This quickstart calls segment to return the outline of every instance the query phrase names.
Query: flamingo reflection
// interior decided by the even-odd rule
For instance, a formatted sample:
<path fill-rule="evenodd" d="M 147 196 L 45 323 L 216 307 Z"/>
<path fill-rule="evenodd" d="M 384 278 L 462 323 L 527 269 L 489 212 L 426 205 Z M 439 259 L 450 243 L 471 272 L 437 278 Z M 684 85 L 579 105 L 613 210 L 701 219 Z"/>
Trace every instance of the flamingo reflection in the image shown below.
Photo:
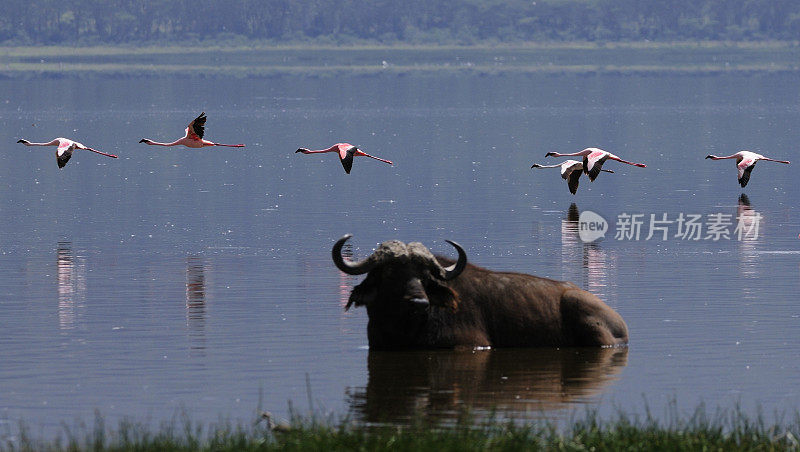
<path fill-rule="evenodd" d="M 187 326 L 190 342 L 190 349 L 198 351 L 204 351 L 206 339 L 205 331 L 206 319 L 206 305 L 207 301 L 206 274 L 207 266 L 202 257 L 198 256 L 188 256 L 186 260 L 186 316 Z"/>
<path fill-rule="evenodd" d="M 59 328 L 63 330 L 70 330 L 75 328 L 78 317 L 78 309 L 82 308 L 86 290 L 85 271 L 85 265 L 81 260 L 73 257 L 71 242 L 59 242 L 57 246 L 57 279 Z"/>
<path fill-rule="evenodd" d="M 752 209 L 750 201 L 747 195 L 742 193 L 739 198 L 737 204 L 736 226 L 737 238 L 747 242 L 753 242 L 758 241 L 762 232 L 761 230 L 763 217 L 760 213 Z"/>
<path fill-rule="evenodd" d="M 546 416 L 545 411 L 559 410 L 595 401 L 600 395 L 618 376 L 627 363 L 628 348 L 577 348 L 555 349 L 540 348 L 535 350 L 505 349 L 478 351 L 422 351 L 386 352 L 370 351 L 368 357 L 368 381 L 366 386 L 348 389 L 347 400 L 358 421 L 399 423 L 410 422 L 421 415 L 437 421 L 453 421 L 465 407 L 478 416 L 492 416 L 497 411 L 518 419 L 526 415 Z"/>
<path fill-rule="evenodd" d="M 742 193 L 739 198 L 737 204 L 737 212 L 734 221 L 734 231 L 731 236 L 731 240 L 737 240 L 740 248 L 740 271 L 743 277 L 752 278 L 756 278 L 762 273 L 757 267 L 760 262 L 758 254 L 758 245 L 761 241 L 760 237 L 763 233 L 763 217 L 760 212 L 753 209 L 747 195 Z M 754 295 L 751 286 L 745 283 L 743 290 L 746 296 L 750 296 Z"/>
<path fill-rule="evenodd" d="M 328 273 L 333 277 L 331 272 L 335 272 L 335 280 L 328 281 L 330 284 L 325 291 L 332 290 L 335 286 L 335 292 L 328 292 L 328 299 L 339 304 L 341 308 L 342 317 L 356 315 L 356 310 L 345 311 L 344 307 L 347 305 L 351 291 L 355 285 L 357 285 L 358 276 L 351 276 L 339 271 L 331 263 L 329 253 L 325 259 L 320 259 L 302 254 L 298 258 L 299 271 L 303 276 L 300 287 L 303 291 L 316 294 L 311 296 L 318 296 L 315 291 L 319 290 L 319 275 L 322 273 Z M 352 244 L 346 242 L 341 249 L 341 253 L 347 260 L 352 260 L 354 253 Z"/>
<path fill-rule="evenodd" d="M 614 299 L 613 286 L 609 281 L 613 281 L 616 268 L 614 256 L 607 253 L 598 242 L 584 243 L 579 237 L 579 222 L 580 212 L 576 204 L 572 203 L 567 210 L 566 217 L 561 223 L 562 257 L 562 278 L 569 281 L 580 282 L 581 287 L 597 295 L 604 300 Z"/>

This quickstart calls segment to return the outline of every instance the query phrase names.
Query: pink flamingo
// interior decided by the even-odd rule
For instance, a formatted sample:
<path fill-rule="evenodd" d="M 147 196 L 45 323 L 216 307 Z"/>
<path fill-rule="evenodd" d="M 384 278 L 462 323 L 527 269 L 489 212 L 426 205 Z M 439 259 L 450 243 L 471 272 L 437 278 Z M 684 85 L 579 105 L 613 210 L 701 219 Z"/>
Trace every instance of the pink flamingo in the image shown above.
<path fill-rule="evenodd" d="M 631 165 L 644 168 L 645 164 L 626 161 L 611 153 L 598 148 L 587 148 L 581 151 L 573 153 L 563 154 L 555 152 L 548 152 L 545 157 L 552 156 L 556 157 L 571 156 L 583 156 L 583 170 L 589 177 L 591 181 L 594 181 L 600 173 L 603 163 L 609 159 L 614 160 Z"/>
<path fill-rule="evenodd" d="M 21 143 L 27 146 L 57 146 L 56 154 L 58 167 L 63 168 L 67 163 L 71 157 L 74 149 L 79 149 L 86 150 L 109 157 L 118 158 L 116 155 L 105 153 L 88 147 L 80 143 L 63 137 L 59 137 L 45 143 L 34 143 L 24 139 L 20 139 L 17 143 Z"/>
<path fill-rule="evenodd" d="M 347 174 L 349 174 L 351 170 L 354 156 L 364 156 L 372 158 L 388 164 L 393 165 L 391 161 L 382 159 L 368 154 L 362 151 L 355 146 L 348 143 L 338 143 L 328 148 L 321 150 L 311 150 L 304 148 L 299 148 L 295 153 L 300 153 L 309 154 L 334 152 L 338 154 L 343 167 Z"/>
<path fill-rule="evenodd" d="M 149 145 L 170 146 L 177 146 L 181 145 L 192 148 L 200 148 L 210 146 L 241 147 L 245 147 L 245 144 L 224 144 L 203 140 L 205 123 L 207 118 L 204 112 L 203 112 L 189 124 L 186 129 L 185 136 L 171 143 L 164 143 L 158 142 L 145 138 L 141 139 L 139 143 L 144 143 Z"/>
<path fill-rule="evenodd" d="M 579 179 L 583 171 L 583 162 L 576 160 L 567 160 L 559 164 L 549 165 L 532 164 L 531 168 L 552 168 L 561 167 L 561 177 L 568 182 L 569 191 L 574 195 L 576 193 L 579 183 Z M 603 169 L 602 171 L 610 173 L 614 173 L 614 171 Z"/>
<path fill-rule="evenodd" d="M 760 160 L 772 161 L 790 165 L 790 161 L 777 160 L 765 157 L 760 154 L 745 150 L 742 150 L 729 156 L 725 156 L 721 157 L 713 155 L 709 155 L 704 158 L 715 160 L 728 159 L 736 159 L 736 164 L 738 171 L 738 180 L 742 188 L 745 187 L 749 181 L 751 173 L 756 163 Z"/>

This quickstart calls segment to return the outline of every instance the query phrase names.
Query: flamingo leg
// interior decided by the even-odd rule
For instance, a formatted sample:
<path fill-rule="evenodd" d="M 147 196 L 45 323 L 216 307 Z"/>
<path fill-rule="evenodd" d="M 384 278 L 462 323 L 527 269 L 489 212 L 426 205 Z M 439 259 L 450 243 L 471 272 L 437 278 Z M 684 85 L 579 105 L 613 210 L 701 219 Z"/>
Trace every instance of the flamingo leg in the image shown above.
<path fill-rule="evenodd" d="M 617 157 L 609 155 L 609 157 L 607 158 L 623 163 L 639 167 L 646 167 L 646 165 L 641 163 L 638 163 L 627 161 Z"/>
<path fill-rule="evenodd" d="M 790 164 L 790 161 L 779 160 L 768 158 L 767 159 L 766 157 L 759 160 L 764 160 L 776 162 L 786 164 Z"/>
<path fill-rule="evenodd" d="M 233 147 L 245 147 L 245 145 L 243 144 L 225 144 L 217 143 L 213 143 L 208 146 L 214 146 Z"/>
<path fill-rule="evenodd" d="M 360 151 L 357 151 L 355 155 L 360 156 L 364 156 L 375 159 L 388 164 L 393 165 L 393 162 L 377 157 L 371 155 L 359 150 Z"/>
<path fill-rule="evenodd" d="M 83 147 L 85 148 L 80 148 L 86 150 L 102 155 L 113 158 L 118 158 L 118 156 L 113 154 L 110 154 L 93 149 L 88 147 Z"/>

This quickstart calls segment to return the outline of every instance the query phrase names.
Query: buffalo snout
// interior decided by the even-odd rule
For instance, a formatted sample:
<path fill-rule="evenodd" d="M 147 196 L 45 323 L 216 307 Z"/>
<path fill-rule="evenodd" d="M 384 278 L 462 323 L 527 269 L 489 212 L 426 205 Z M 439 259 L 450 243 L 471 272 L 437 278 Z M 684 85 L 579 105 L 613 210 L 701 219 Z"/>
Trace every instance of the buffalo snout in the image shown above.
<path fill-rule="evenodd" d="M 420 279 L 418 278 L 411 278 L 406 284 L 404 299 L 416 306 L 425 307 L 429 306 L 430 302 Z"/>

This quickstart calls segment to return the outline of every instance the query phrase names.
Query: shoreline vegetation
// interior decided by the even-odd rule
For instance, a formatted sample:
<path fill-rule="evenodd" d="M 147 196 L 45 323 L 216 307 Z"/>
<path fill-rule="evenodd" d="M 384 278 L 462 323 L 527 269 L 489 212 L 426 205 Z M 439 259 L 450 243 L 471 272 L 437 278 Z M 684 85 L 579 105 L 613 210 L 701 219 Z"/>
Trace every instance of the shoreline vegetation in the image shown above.
<path fill-rule="evenodd" d="M 512 1 L 502 0 L 406 0 L 393 2 L 364 0 L 299 2 L 290 0 L 273 0 L 261 2 L 246 0 L 209 1 L 179 0 L 164 1 L 110 0 L 105 1 L 67 0 L 56 2 L 40 0 L 6 0 L 0 20 L 0 41 L 16 44 L 131 43 L 159 41 L 218 39 L 230 41 L 260 40 L 353 43 L 368 41 L 386 43 L 444 43 L 477 44 L 485 42 L 573 41 L 678 40 L 726 40 L 737 41 L 798 39 L 800 31 L 800 3 L 790 0 L 749 0 L 745 2 L 705 0 L 642 1 L 598 0 L 565 1 L 561 0 Z"/>
<path fill-rule="evenodd" d="M 702 405 L 691 416 L 681 418 L 673 411 L 666 421 L 658 421 L 648 412 L 644 419 L 619 414 L 610 421 L 600 420 L 596 412 L 588 411 L 584 416 L 560 425 L 550 421 L 536 421 L 527 424 L 506 420 L 476 421 L 463 412 L 455 423 L 444 425 L 426 421 L 423 414 L 410 425 L 360 424 L 346 420 L 336 421 L 317 416 L 303 418 L 294 415 L 291 422 L 274 423 L 266 413 L 251 425 L 235 425 L 223 422 L 205 428 L 182 416 L 180 422 L 164 423 L 157 431 L 144 424 L 123 420 L 116 429 L 108 428 L 99 413 L 92 426 L 62 427 L 63 433 L 51 440 L 33 438 L 28 427 L 21 425 L 17 434 L 0 434 L 0 451 L 54 451 L 256 451 L 289 450 L 394 450 L 432 451 L 453 450 L 463 451 L 508 450 L 797 450 L 800 446 L 800 416 L 796 414 L 791 422 L 777 421 L 773 424 L 767 423 L 761 414 L 751 417 L 736 409 L 730 411 L 720 410 L 709 416 Z"/>
<path fill-rule="evenodd" d="M 262 42 L 202 45 L 198 44 L 160 46 L 12 46 L 0 47 L 0 78 L 15 79 L 46 78 L 147 77 L 170 76 L 201 77 L 268 77 L 299 76 L 320 77 L 342 75 L 373 76 L 421 75 L 590 74 L 651 75 L 674 74 L 700 75 L 733 73 L 744 74 L 800 73 L 800 43 L 796 41 L 752 41 L 744 42 L 710 41 L 639 42 L 542 42 L 519 44 L 477 45 L 379 45 L 371 44 L 340 46 L 305 44 L 271 44 Z"/>

